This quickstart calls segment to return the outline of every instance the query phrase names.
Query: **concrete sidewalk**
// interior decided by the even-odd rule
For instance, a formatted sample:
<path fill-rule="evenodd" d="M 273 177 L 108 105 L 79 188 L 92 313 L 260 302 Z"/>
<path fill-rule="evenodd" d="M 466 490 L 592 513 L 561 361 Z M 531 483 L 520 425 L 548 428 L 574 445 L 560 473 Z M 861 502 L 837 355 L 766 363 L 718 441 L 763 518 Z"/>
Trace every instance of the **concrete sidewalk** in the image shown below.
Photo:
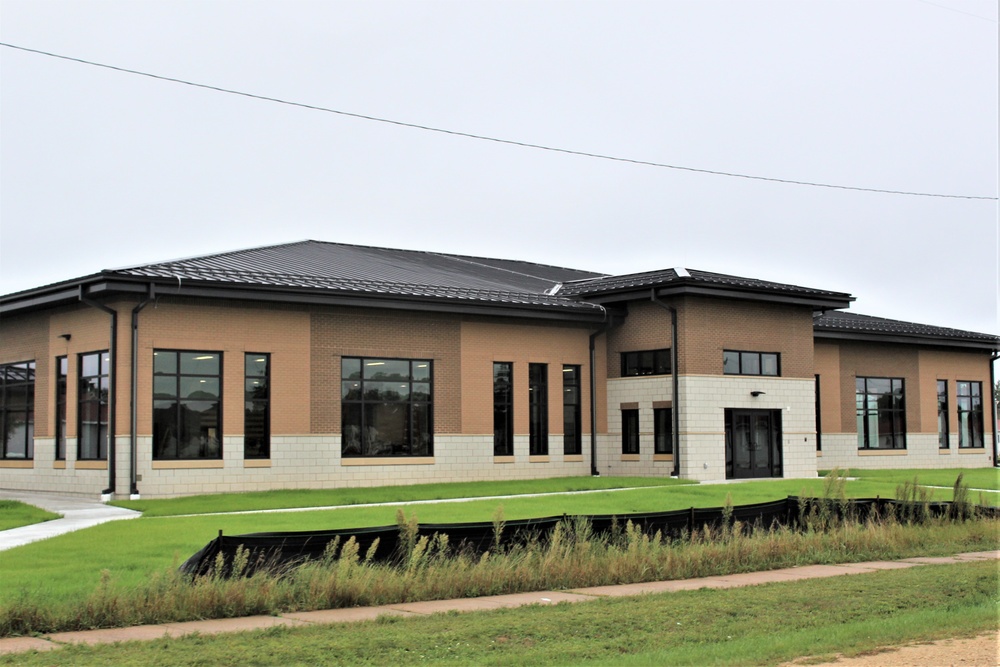
<path fill-rule="evenodd" d="M 531 605 L 551 605 L 563 602 L 583 602 L 606 597 L 630 596 L 709 588 L 732 588 L 778 582 L 870 573 L 882 570 L 908 568 L 928 564 L 950 564 L 986 560 L 1000 560 L 1000 551 L 962 553 L 948 557 L 921 557 L 892 561 L 880 561 L 835 565 L 814 565 L 759 572 L 716 576 L 697 579 L 595 587 L 472 598 L 393 604 L 375 607 L 337 609 L 287 613 L 275 616 L 261 616 L 175 623 L 87 631 L 55 633 L 42 637 L 20 637 L 0 639 L 0 654 L 25 652 L 31 650 L 45 651 L 72 644 L 101 644 L 129 641 L 138 641 L 198 634 L 205 635 L 266 629 L 277 626 L 303 626 L 344 623 L 376 619 L 381 616 L 415 617 L 437 613 L 482 611 Z"/>
<path fill-rule="evenodd" d="M 136 518 L 142 514 L 135 511 L 113 506 L 97 501 L 79 497 L 24 491 L 10 491 L 0 490 L 0 499 L 15 500 L 38 507 L 62 515 L 62 518 L 0 532 L 0 551 L 111 521 Z"/>

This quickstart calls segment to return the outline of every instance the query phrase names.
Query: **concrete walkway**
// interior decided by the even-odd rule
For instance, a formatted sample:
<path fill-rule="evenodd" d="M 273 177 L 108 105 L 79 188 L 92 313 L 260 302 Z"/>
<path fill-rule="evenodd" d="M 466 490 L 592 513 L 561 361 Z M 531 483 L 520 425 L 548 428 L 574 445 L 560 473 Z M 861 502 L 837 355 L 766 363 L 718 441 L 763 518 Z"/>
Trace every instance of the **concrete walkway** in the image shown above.
<path fill-rule="evenodd" d="M 334 624 L 377 619 L 382 616 L 417 617 L 436 613 L 481 611 L 535 605 L 551 605 L 563 602 L 584 602 L 606 597 L 620 597 L 708 588 L 733 588 L 770 583 L 869 573 L 885 570 L 915 567 L 927 564 L 949 564 L 987 560 L 1000 560 L 1000 550 L 960 554 L 948 557 L 922 557 L 891 561 L 878 561 L 837 565 L 813 565 L 760 572 L 735 574 L 686 580 L 581 588 L 562 591 L 547 591 L 486 597 L 393 604 L 375 607 L 353 608 L 286 613 L 274 616 L 260 616 L 139 626 L 87 631 L 54 633 L 41 637 L 17 637 L 0 639 L 0 654 L 25 652 L 32 650 L 45 651 L 72 644 L 104 644 L 127 641 L 138 641 L 197 634 L 206 635 L 267 629 L 276 626 L 305 626 Z"/>
<path fill-rule="evenodd" d="M 136 518 L 142 513 L 109 505 L 86 498 L 25 491 L 8 491 L 0 490 L 0 499 L 15 500 L 38 507 L 62 515 L 62 518 L 12 529 L 0 532 L 0 551 L 111 521 Z"/>

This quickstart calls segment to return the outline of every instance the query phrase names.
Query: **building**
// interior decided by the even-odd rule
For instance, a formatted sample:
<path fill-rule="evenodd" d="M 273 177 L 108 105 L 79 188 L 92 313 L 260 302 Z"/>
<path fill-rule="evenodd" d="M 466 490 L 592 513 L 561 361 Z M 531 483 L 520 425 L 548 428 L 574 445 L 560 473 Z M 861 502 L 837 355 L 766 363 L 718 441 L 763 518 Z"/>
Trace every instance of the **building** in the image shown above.
<path fill-rule="evenodd" d="M 115 270 L 0 297 L 0 369 L 2 377 L 0 487 L 86 494 L 163 496 L 285 488 L 313 488 L 582 475 L 672 475 L 699 480 L 756 477 L 809 477 L 832 467 L 981 467 L 995 464 L 992 361 L 1000 346 L 996 336 L 850 314 L 849 294 L 678 268 L 619 277 L 516 261 L 306 241 Z"/>

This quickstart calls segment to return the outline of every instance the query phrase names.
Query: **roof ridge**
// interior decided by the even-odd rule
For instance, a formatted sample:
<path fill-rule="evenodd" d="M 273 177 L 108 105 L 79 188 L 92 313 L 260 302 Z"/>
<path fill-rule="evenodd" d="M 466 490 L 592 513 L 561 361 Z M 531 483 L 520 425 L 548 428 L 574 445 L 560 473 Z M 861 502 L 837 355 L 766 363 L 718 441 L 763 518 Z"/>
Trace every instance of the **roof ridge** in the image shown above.
<path fill-rule="evenodd" d="M 261 246 L 249 247 L 212 253 L 175 258 L 157 261 L 149 263 L 134 265 L 127 265 L 115 268 L 106 269 L 103 271 L 116 272 L 146 269 L 165 265 L 186 262 L 203 259 L 225 257 L 253 251 L 268 250 L 276 248 L 287 247 L 317 242 L 308 238 L 296 241 L 272 244 Z"/>

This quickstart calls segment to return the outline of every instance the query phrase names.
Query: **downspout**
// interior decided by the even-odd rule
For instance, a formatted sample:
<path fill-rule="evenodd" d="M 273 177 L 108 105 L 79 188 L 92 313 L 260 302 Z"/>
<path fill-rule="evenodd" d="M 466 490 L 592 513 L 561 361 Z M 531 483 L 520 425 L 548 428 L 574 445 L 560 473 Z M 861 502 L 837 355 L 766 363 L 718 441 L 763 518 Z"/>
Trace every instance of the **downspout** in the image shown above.
<path fill-rule="evenodd" d="M 151 282 L 148 294 L 143 296 L 139 303 L 133 309 L 131 313 L 131 333 L 130 372 L 131 376 L 130 391 L 130 495 L 138 499 L 139 491 L 137 487 L 137 387 L 138 365 L 138 331 L 139 313 L 155 296 L 155 286 Z"/>
<path fill-rule="evenodd" d="M 671 412 L 672 422 L 672 444 L 674 467 L 672 476 L 679 477 L 680 462 L 679 449 L 680 440 L 679 435 L 679 415 L 680 411 L 679 396 L 678 342 L 677 323 L 677 311 L 675 307 L 669 305 L 657 298 L 655 290 L 651 290 L 650 297 L 652 302 L 669 311 L 671 316 L 671 358 L 672 408 Z"/>
<path fill-rule="evenodd" d="M 997 425 L 997 407 L 996 384 L 994 363 L 1000 358 L 1000 353 L 995 353 L 991 355 L 990 372 L 990 394 L 991 400 L 990 407 L 992 427 L 992 431 L 991 435 L 993 442 L 994 467 L 1000 467 L 1000 461 L 998 461 L 998 455 L 1000 455 L 1000 448 L 998 448 Z"/>
<path fill-rule="evenodd" d="M 79 301 L 109 314 L 111 318 L 110 325 L 109 358 L 110 356 L 108 411 L 108 442 L 107 449 L 109 477 L 108 487 L 102 492 L 102 496 L 114 495 L 116 488 L 116 413 L 117 393 L 116 389 L 117 363 L 117 329 L 118 315 L 117 311 L 85 297 L 83 291 L 83 286 L 79 287 Z"/>
<path fill-rule="evenodd" d="M 604 323 L 600 329 L 590 334 L 589 341 L 590 371 L 589 375 L 590 393 L 590 420 L 591 474 L 596 477 L 600 475 L 596 465 L 597 443 L 597 427 L 596 412 L 597 408 L 596 387 L 596 374 L 595 370 L 596 360 L 595 342 L 597 337 L 607 332 L 612 327 L 607 310 L 601 306 L 604 316 Z"/>

